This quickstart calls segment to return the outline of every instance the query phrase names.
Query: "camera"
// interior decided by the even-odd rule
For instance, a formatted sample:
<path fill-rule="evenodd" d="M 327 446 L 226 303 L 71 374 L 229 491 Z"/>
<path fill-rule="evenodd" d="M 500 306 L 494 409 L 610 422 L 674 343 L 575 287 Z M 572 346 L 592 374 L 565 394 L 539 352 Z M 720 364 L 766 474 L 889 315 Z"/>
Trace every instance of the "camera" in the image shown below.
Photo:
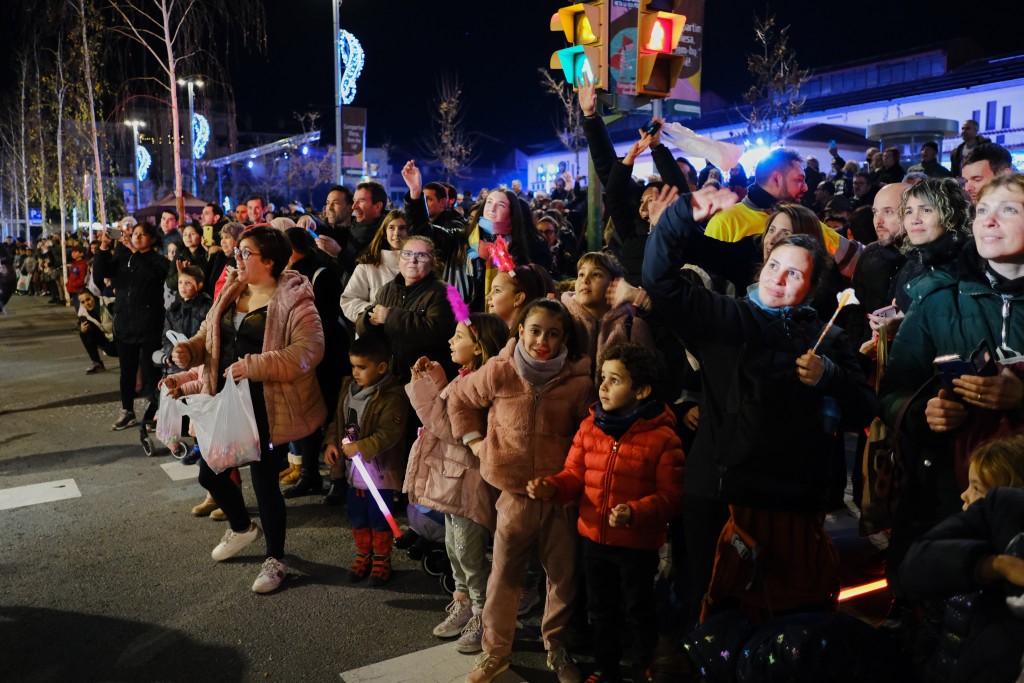
<path fill-rule="evenodd" d="M 643 126 L 641 130 L 645 135 L 652 136 L 660 130 L 661 126 L 661 122 L 656 120 L 652 120 Z"/>

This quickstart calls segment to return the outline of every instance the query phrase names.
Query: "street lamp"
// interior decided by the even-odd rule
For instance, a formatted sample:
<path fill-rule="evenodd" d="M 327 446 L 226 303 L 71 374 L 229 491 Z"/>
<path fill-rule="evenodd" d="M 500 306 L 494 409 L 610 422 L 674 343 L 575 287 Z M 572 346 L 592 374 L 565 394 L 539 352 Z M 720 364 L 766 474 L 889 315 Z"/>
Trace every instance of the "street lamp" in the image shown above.
<path fill-rule="evenodd" d="M 133 129 L 133 149 L 134 171 L 135 197 L 135 210 L 138 210 L 140 203 L 140 186 L 138 162 L 138 129 L 145 126 L 145 122 L 138 120 L 128 120 L 123 123 Z"/>
<path fill-rule="evenodd" d="M 181 78 L 177 80 L 178 86 L 187 86 L 189 102 L 189 117 L 188 122 L 190 145 L 190 158 L 192 182 L 192 194 L 197 195 L 197 173 L 195 153 L 195 134 L 193 121 L 195 116 L 194 111 L 194 87 L 203 87 L 204 83 L 201 79 L 191 78 Z"/>

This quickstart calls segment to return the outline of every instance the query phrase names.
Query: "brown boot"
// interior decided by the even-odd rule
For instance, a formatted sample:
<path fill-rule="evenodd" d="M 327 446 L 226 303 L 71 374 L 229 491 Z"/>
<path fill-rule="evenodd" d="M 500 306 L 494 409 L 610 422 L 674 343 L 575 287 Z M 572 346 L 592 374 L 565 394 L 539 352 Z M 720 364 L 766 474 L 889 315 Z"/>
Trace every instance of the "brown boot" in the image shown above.
<path fill-rule="evenodd" d="M 293 463 L 289 463 L 288 467 L 279 473 L 279 479 L 282 484 L 290 485 L 295 483 L 299 477 L 299 465 Z"/>
<path fill-rule="evenodd" d="M 356 545 L 357 555 L 350 569 L 349 580 L 352 583 L 358 582 L 370 575 L 371 569 L 371 555 L 373 544 L 373 532 L 371 528 L 352 529 Z"/>
<path fill-rule="evenodd" d="M 391 556 L 394 538 L 392 531 L 379 531 L 373 530 L 373 554 L 372 569 L 368 583 L 372 586 L 379 586 L 388 582 L 392 574 Z"/>

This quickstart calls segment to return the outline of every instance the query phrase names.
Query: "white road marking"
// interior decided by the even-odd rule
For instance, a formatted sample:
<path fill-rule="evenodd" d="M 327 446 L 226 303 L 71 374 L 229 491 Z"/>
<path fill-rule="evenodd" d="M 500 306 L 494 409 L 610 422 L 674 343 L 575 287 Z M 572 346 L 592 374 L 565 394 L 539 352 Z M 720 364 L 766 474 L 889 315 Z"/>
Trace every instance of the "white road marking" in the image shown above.
<path fill-rule="evenodd" d="M 190 479 L 197 479 L 199 467 L 196 465 L 187 466 L 182 464 L 180 460 L 168 463 L 163 463 L 160 466 L 172 480 L 176 481 Z"/>
<path fill-rule="evenodd" d="M 23 486 L 0 490 L 0 510 L 4 510 L 73 498 L 81 497 L 81 494 L 73 478 Z"/>
<path fill-rule="evenodd" d="M 344 683 L 420 683 L 427 681 L 438 683 L 453 683 L 463 681 L 468 673 L 473 670 L 477 655 L 467 655 L 459 653 L 454 649 L 454 640 L 437 646 L 339 674 Z M 495 683 L 526 683 L 524 679 L 510 669 L 494 679 Z"/>

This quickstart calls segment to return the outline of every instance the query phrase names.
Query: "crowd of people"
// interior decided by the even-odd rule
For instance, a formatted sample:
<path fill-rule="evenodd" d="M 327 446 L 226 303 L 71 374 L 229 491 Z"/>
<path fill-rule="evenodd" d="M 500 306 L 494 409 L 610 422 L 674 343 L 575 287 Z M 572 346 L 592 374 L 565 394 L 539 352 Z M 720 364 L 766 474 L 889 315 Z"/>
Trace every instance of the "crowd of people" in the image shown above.
<path fill-rule="evenodd" d="M 697 169 L 647 132 L 620 159 L 597 111 L 595 89 L 585 84 L 578 93 L 586 137 L 603 193 L 603 207 L 589 206 L 579 179 L 564 172 L 547 194 L 526 195 L 520 183 L 471 195 L 424 177 L 412 160 L 401 171 L 407 190 L 402 206 L 390 206 L 385 188 L 373 181 L 331 188 L 321 215 L 299 208 L 273 217 L 257 195 L 228 215 L 213 203 L 193 222 L 165 210 L 158 226 L 128 217 L 90 242 L 69 237 L 66 281 L 57 241 L 13 245 L 19 292 L 74 304 L 91 374 L 105 370 L 103 354 L 119 359 L 121 410 L 113 430 L 136 426 L 135 400 L 148 400 L 141 425 L 151 427 L 160 400 L 221 392 L 229 380 L 249 382 L 261 457 L 248 466 L 260 521 L 249 518 L 238 469 L 216 471 L 194 452 L 206 498 L 192 512 L 225 519 L 228 527 L 211 556 L 222 562 L 264 536 L 266 559 L 251 590 L 271 593 L 285 581 L 286 499 L 313 496 L 346 508 L 355 548 L 348 579 L 381 586 L 392 580 L 393 518 L 400 500 L 440 514 L 456 591 L 433 633 L 478 658 L 466 681 L 491 682 L 509 667 L 518 618 L 545 596 L 541 629 L 548 664 L 562 683 L 585 680 L 573 655 L 572 633 L 588 626 L 594 664 L 586 681 L 732 680 L 737 671 L 779 665 L 785 680 L 1013 681 L 1020 674 L 1024 643 L 1024 490 L 1024 471 L 1024 316 L 1024 175 L 1014 173 L 1009 151 L 983 138 L 968 120 L 950 170 L 938 163 L 935 143 L 922 145 L 920 163 L 904 171 L 897 149 L 869 150 L 863 163 L 846 161 L 830 146 L 831 171 L 785 147 L 771 151 L 754 169 Z M 825 512 L 842 507 L 849 477 L 857 508 L 875 496 L 893 511 L 890 527 L 872 538 L 883 549 L 893 606 L 883 623 L 871 626 L 837 614 L 841 559 L 825 528 Z M 876 462 L 861 462 L 873 419 L 889 430 L 897 482 L 880 489 Z M 587 251 L 586 214 L 602 210 L 607 222 L 600 251 Z M 635 159 L 650 152 L 659 175 L 640 181 L 632 173 Z M 671 571 L 655 592 L 660 561 L 670 560 Z"/>

